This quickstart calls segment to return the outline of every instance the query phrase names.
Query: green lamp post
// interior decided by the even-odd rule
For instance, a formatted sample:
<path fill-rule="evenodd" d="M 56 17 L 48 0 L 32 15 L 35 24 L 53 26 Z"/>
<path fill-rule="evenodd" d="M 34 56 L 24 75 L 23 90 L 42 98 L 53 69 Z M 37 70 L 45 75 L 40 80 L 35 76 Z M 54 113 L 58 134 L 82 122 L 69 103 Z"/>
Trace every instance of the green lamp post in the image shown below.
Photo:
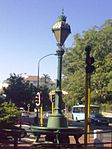
<path fill-rule="evenodd" d="M 53 25 L 52 30 L 56 38 L 57 42 L 58 50 L 55 52 L 57 52 L 58 60 L 57 78 L 57 79 L 55 95 L 55 109 L 53 114 L 49 116 L 48 121 L 47 127 L 50 128 L 54 128 L 67 127 L 67 121 L 65 117 L 62 113 L 61 110 L 62 112 L 62 104 L 61 106 L 62 102 L 62 95 L 61 84 L 62 68 L 62 59 L 64 52 L 64 50 L 63 45 L 68 36 L 71 32 L 70 26 L 67 22 L 66 24 L 66 17 L 62 14 L 63 15 L 59 16 L 58 21 Z"/>
<path fill-rule="evenodd" d="M 61 85 L 62 67 L 62 59 L 64 52 L 64 50 L 63 45 L 66 39 L 71 32 L 71 31 L 70 27 L 68 23 L 66 23 L 66 17 L 62 14 L 59 18 L 57 22 L 53 25 L 52 30 L 56 38 L 58 47 L 57 53 L 58 59 L 57 79 L 57 81 L 55 93 L 55 106 L 53 114 L 49 115 L 47 125 L 47 127 L 41 126 L 43 127 L 36 126 L 32 126 L 31 128 L 34 133 L 37 137 L 37 141 L 39 141 L 39 138 L 41 134 L 47 135 L 46 136 L 45 140 L 48 141 L 50 141 L 54 143 L 59 144 L 64 143 L 69 144 L 69 136 L 73 136 L 75 139 L 76 145 L 78 145 L 79 147 L 80 144 L 78 139 L 82 136 L 83 131 L 82 128 L 71 127 L 67 126 L 67 120 L 65 116 L 63 115 L 62 110 L 62 92 Z"/>

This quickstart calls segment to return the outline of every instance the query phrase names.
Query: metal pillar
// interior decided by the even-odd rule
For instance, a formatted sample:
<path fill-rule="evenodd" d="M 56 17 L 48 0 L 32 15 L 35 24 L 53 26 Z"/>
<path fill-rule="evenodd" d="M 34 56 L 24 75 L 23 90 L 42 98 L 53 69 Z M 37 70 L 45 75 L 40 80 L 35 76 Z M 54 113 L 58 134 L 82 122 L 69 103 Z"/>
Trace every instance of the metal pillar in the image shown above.
<path fill-rule="evenodd" d="M 56 98 L 55 103 L 55 113 L 61 114 L 61 109 L 62 97 L 61 82 L 62 67 L 62 57 L 64 53 L 64 51 L 61 47 L 58 51 L 57 49 L 58 61 L 58 65 L 57 76 L 56 91 L 56 95 L 55 100 Z"/>
<path fill-rule="evenodd" d="M 57 81 L 55 95 L 55 107 L 54 112 L 53 114 L 49 116 L 48 121 L 47 127 L 54 128 L 67 127 L 67 120 L 62 113 L 62 104 L 61 106 L 62 102 L 62 95 L 61 84 L 62 68 L 62 59 L 64 52 L 64 50 L 60 45 L 59 48 L 57 51 L 58 58 L 58 62 L 57 77 Z"/>

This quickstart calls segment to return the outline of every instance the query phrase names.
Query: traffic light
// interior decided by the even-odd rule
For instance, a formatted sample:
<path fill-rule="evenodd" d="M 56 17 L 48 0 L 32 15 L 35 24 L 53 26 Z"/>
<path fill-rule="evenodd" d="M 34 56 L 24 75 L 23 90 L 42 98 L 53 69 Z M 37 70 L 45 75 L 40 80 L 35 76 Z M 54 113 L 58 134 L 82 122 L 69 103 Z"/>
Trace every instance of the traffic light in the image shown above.
<path fill-rule="evenodd" d="M 55 94 L 52 94 L 52 98 L 51 101 L 54 102 L 55 100 Z"/>
<path fill-rule="evenodd" d="M 94 58 L 92 57 L 88 57 L 90 58 L 86 59 L 87 66 L 86 67 L 86 73 L 93 73 L 91 72 L 95 71 L 95 67 L 92 65 L 94 62 Z"/>
<path fill-rule="evenodd" d="M 90 47 L 86 47 L 85 52 L 86 50 L 86 65 L 87 63 L 86 68 L 86 73 L 93 73 L 91 72 L 95 71 L 95 67 L 92 65 L 94 62 L 94 57 L 91 57 L 90 54 L 91 48 Z"/>
<path fill-rule="evenodd" d="M 39 100 L 41 100 L 40 97 L 40 93 L 38 91 L 35 97 L 35 102 L 36 106 L 40 106 L 41 101 Z"/>

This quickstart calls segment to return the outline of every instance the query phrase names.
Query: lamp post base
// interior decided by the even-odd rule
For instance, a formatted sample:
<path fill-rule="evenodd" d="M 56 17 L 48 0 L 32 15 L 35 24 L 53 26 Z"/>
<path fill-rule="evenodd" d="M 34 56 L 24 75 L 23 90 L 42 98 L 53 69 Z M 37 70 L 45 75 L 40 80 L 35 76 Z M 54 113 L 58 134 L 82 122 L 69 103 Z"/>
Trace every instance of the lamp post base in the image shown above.
<path fill-rule="evenodd" d="M 47 143 L 48 145 L 48 142 L 53 143 L 55 145 L 63 145 L 61 144 L 65 145 L 63 144 L 67 145 L 71 145 L 70 144 L 69 136 L 73 136 L 75 140 L 74 140 L 75 142 L 73 143 L 76 143 L 77 147 L 81 147 L 81 145 L 79 141 L 79 139 L 83 134 L 84 132 L 82 128 L 73 127 L 69 127 L 51 128 L 45 127 L 31 126 L 31 129 L 33 133 L 37 138 L 36 142 L 37 141 L 39 143 L 39 137 L 40 139 L 41 135 L 45 135 L 45 140 L 44 142 L 48 141 Z M 41 145 L 43 143 L 41 142 L 40 142 Z M 53 123 L 55 123 L 54 121 Z M 53 148 L 55 148 L 54 146 Z"/>
<path fill-rule="evenodd" d="M 48 118 L 47 128 L 56 128 L 67 127 L 67 120 L 63 114 L 51 114 Z"/>

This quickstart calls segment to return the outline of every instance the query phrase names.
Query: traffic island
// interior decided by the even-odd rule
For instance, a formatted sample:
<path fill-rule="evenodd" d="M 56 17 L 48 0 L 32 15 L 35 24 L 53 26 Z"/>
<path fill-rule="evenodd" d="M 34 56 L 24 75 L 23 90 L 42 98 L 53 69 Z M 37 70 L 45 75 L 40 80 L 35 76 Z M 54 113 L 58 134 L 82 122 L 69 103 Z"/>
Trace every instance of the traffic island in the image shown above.
<path fill-rule="evenodd" d="M 58 144 L 63 145 L 61 144 L 66 145 L 70 143 L 69 137 L 72 136 L 74 137 L 74 145 L 75 143 L 77 147 L 81 146 L 80 141 L 79 143 L 79 138 L 81 137 L 83 133 L 83 129 L 82 128 L 72 127 L 67 127 L 53 128 L 43 127 L 31 126 L 32 131 L 33 133 L 37 138 L 36 143 L 37 141 L 39 145 L 39 140 L 43 134 L 44 136 L 45 134 L 45 143 L 52 143 L 56 145 L 60 145 Z M 41 141 L 40 143 L 42 143 Z"/>

